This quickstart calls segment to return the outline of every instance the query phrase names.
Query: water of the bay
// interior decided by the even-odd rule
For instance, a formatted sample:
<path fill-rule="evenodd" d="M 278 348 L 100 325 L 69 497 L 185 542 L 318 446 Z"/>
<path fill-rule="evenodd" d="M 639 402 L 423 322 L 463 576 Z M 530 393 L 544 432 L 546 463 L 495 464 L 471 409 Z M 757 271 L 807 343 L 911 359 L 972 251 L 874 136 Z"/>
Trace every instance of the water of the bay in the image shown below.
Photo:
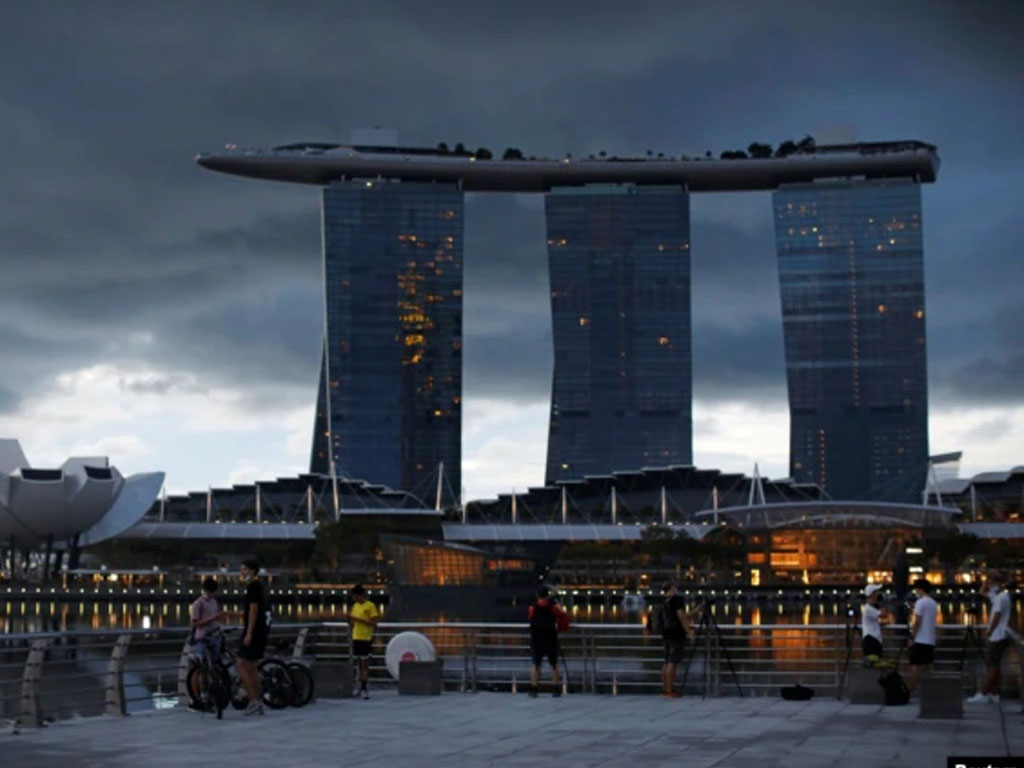
<path fill-rule="evenodd" d="M 186 627 L 189 623 L 189 604 L 182 602 L 44 601 L 0 602 L 0 634 L 49 631 L 84 630 L 108 630 Z M 755 625 L 792 624 L 808 625 L 845 623 L 849 620 L 847 612 L 851 604 L 844 600 L 832 602 L 719 603 L 712 606 L 712 616 L 718 624 Z M 348 607 L 344 602 L 321 604 L 289 604 L 272 606 L 275 623 L 297 623 L 341 620 Z M 642 611 L 613 603 L 608 605 L 572 605 L 568 609 L 575 623 L 617 624 L 642 623 Z M 985 622 L 988 617 L 986 606 L 980 614 L 969 614 L 971 604 L 962 600 L 940 601 L 940 623 L 957 624 Z M 385 620 L 405 620 L 458 622 L 462 617 L 450 612 L 433 616 L 388 616 L 386 606 L 381 605 Z M 1024 631 L 1024 614 L 1018 600 L 1011 623 L 1020 631 Z M 525 607 L 521 618 L 508 614 L 493 619 L 504 621 L 525 620 Z"/>

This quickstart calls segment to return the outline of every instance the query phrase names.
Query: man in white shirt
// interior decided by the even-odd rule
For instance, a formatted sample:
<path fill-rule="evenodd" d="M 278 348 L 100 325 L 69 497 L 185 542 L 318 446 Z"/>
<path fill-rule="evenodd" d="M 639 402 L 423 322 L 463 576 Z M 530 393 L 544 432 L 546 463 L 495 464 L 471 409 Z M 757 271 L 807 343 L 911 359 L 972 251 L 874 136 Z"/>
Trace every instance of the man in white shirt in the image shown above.
<path fill-rule="evenodd" d="M 989 623 L 987 628 L 988 640 L 986 651 L 986 664 L 987 670 L 986 679 L 980 691 L 968 699 L 968 703 L 998 703 L 1001 679 L 1001 663 L 1006 650 L 1012 643 L 1008 630 L 1009 621 L 1012 604 L 1005 577 L 1001 574 L 990 574 L 988 581 L 989 588 L 988 595 L 991 603 Z"/>
<path fill-rule="evenodd" d="M 880 607 L 883 586 L 875 584 L 871 584 L 864 589 L 865 601 L 861 609 L 861 618 L 862 650 L 865 661 L 877 662 L 883 655 L 883 643 L 881 629 L 880 618 L 882 611 Z"/>
<path fill-rule="evenodd" d="M 913 584 L 915 593 L 918 597 L 914 605 L 909 632 L 914 639 L 909 652 L 910 676 L 908 687 L 912 693 L 921 678 L 930 674 L 933 665 L 936 640 L 936 630 L 938 607 L 935 601 L 930 595 L 932 586 L 925 578 L 919 578 Z"/>

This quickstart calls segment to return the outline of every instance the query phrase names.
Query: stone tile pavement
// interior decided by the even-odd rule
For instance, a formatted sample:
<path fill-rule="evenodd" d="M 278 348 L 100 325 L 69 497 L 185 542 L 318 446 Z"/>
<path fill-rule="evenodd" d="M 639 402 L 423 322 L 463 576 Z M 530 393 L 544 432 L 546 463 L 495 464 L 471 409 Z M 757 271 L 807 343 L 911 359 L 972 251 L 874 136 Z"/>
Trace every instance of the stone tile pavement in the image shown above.
<path fill-rule="evenodd" d="M 917 707 L 889 708 L 819 699 L 793 703 L 776 698 L 663 699 L 653 696 L 568 695 L 559 699 L 502 693 L 446 694 L 439 697 L 402 697 L 385 690 L 366 700 L 317 701 L 302 710 L 269 711 L 263 718 L 247 718 L 230 709 L 219 723 L 214 717 L 176 708 L 122 718 L 87 718 L 11 733 L 9 728 L 0 733 L 0 768 L 164 768 L 201 765 L 294 766 L 551 766 L 557 768 L 584 766 L 665 766 L 746 768 L 945 767 L 947 755 L 1007 755 L 1024 755 L 1024 719 L 1019 702 L 1005 702 L 1000 706 L 968 706 L 963 720 L 917 720 Z"/>

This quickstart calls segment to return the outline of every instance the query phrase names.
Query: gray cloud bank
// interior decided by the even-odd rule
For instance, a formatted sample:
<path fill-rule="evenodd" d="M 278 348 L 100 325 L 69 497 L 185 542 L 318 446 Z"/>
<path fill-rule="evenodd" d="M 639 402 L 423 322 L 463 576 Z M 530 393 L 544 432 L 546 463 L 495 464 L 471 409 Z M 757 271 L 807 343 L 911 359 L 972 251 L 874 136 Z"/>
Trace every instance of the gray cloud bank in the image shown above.
<path fill-rule="evenodd" d="M 925 192 L 930 371 L 935 398 L 945 403 L 1019 403 L 1023 371 L 1020 246 L 1024 239 L 1018 180 L 1024 170 L 1022 6 L 1016 3 L 707 3 L 703 4 L 531 3 L 485 8 L 473 3 L 379 3 L 368 9 L 336 3 L 165 3 L 11 3 L 0 32 L 0 334 L 4 354 L 0 411 L 16 409 L 22 397 L 57 372 L 98 362 L 149 363 L 193 375 L 205 385 L 232 383 L 250 391 L 253 402 L 311 403 L 319 353 L 321 318 L 318 197 L 316 189 L 219 177 L 194 166 L 193 153 L 230 142 L 261 146 L 302 139 L 345 140 L 351 127 L 393 125 L 409 143 L 457 142 L 547 154 L 656 151 L 696 154 L 791 138 L 829 126 L 855 126 L 860 139 L 919 138 L 938 143 L 943 162 L 939 183 Z M 772 399 L 785 390 L 769 195 L 696 197 L 693 206 L 694 361 L 696 394 L 708 398 Z M 466 394 L 531 400 L 545 397 L 550 384 L 551 349 L 542 210 L 513 196 L 471 197 L 466 206 Z"/>

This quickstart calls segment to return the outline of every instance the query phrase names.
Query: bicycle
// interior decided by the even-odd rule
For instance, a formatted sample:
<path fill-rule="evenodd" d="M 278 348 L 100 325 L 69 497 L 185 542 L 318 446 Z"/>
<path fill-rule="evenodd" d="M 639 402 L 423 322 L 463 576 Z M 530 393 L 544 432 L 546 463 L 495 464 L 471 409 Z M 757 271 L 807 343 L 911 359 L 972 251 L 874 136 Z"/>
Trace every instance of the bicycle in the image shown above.
<path fill-rule="evenodd" d="M 285 665 L 291 677 L 292 685 L 292 696 L 291 705 L 296 708 L 305 706 L 312 700 L 314 693 L 314 679 L 307 663 L 288 656 L 293 647 L 287 641 L 283 640 L 274 643 L 275 654 L 271 654 L 266 660 L 276 660 Z"/>
<path fill-rule="evenodd" d="M 221 644 L 215 660 L 210 652 L 204 652 L 197 662 L 189 671 L 187 679 L 187 689 L 193 706 L 202 711 L 216 710 L 218 720 L 229 703 L 239 709 L 245 707 L 246 699 L 240 695 L 241 685 L 236 666 L 237 656 L 228 646 L 222 633 L 218 631 L 210 636 Z M 288 666 L 277 658 L 263 658 L 257 666 L 261 685 L 261 700 L 270 709 L 282 709 L 290 705 L 294 697 L 294 684 Z"/>

